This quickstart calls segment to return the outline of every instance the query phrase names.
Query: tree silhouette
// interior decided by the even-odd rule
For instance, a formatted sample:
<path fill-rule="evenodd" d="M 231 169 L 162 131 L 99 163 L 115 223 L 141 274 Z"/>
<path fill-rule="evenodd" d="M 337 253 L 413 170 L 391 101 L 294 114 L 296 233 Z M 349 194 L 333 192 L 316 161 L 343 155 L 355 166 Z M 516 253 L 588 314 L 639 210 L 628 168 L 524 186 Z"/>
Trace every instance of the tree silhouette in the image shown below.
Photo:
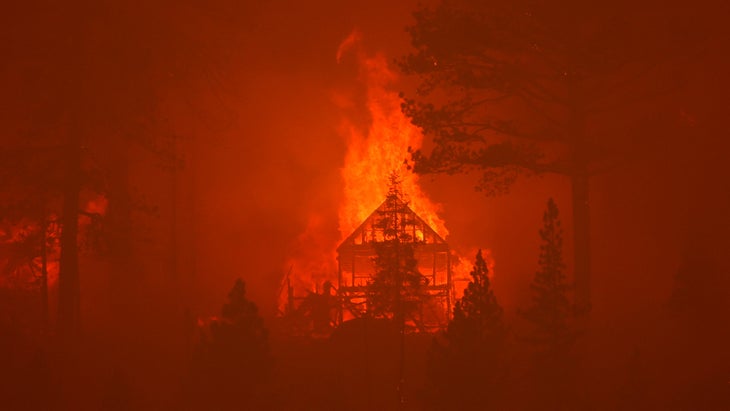
<path fill-rule="evenodd" d="M 418 270 L 418 263 L 415 257 L 415 244 L 413 236 L 407 232 L 406 227 L 415 223 L 401 192 L 399 176 L 395 172 L 390 175 L 390 185 L 384 206 L 378 210 L 379 218 L 374 226 L 382 232 L 382 241 L 372 241 L 376 255 L 373 259 L 376 271 L 367 286 L 367 316 L 392 319 L 400 332 L 400 350 L 398 372 L 398 403 L 401 407 L 406 401 L 404 395 L 405 355 L 405 335 L 408 321 L 412 321 L 413 326 L 423 330 L 423 323 L 419 314 L 422 308 L 424 292 L 423 287 L 427 284 L 427 280 Z"/>
<path fill-rule="evenodd" d="M 480 249 L 476 256 L 474 267 L 471 273 L 472 279 L 465 290 L 462 298 L 456 302 L 453 317 L 445 333 L 434 338 L 428 357 L 428 403 L 432 409 L 482 409 L 499 406 L 505 380 L 505 371 L 503 358 L 506 333 L 503 317 L 503 311 L 496 299 L 489 280 L 487 265 Z"/>
<path fill-rule="evenodd" d="M 589 180 L 593 176 L 646 153 L 647 121 L 655 134 L 660 130 L 656 118 L 661 106 L 656 100 L 672 91 L 666 84 L 678 85 L 677 63 L 682 57 L 675 51 L 683 46 L 687 50 L 699 40 L 701 30 L 687 28 L 688 19 L 673 8 L 646 8 L 633 2 L 604 2 L 599 5 L 571 0 L 547 1 L 443 1 L 434 7 L 423 7 L 415 13 L 416 23 L 408 28 L 415 51 L 401 60 L 401 67 L 405 73 L 418 76 L 421 81 L 416 98 L 407 98 L 403 108 L 413 122 L 434 137 L 435 148 L 429 153 L 413 152 L 414 168 L 417 173 L 453 173 L 479 170 L 483 174 L 477 189 L 492 195 L 506 192 L 521 174 L 550 173 L 567 178 L 571 183 L 577 296 L 582 304 L 590 302 L 590 231 Z"/>
<path fill-rule="evenodd" d="M 447 334 L 456 339 L 461 338 L 472 340 L 479 340 L 492 343 L 498 343 L 504 338 L 505 330 L 502 317 L 503 310 L 498 303 L 494 294 L 489 277 L 489 271 L 480 249 L 476 255 L 474 267 L 471 273 L 472 279 L 465 290 L 462 298 L 455 304 L 454 317 L 450 323 Z"/>
<path fill-rule="evenodd" d="M 152 84 L 148 82 L 152 70 L 142 62 L 144 52 L 135 52 L 138 43 L 129 40 L 139 32 L 122 28 L 131 22 L 121 13 L 113 13 L 114 5 L 90 7 L 77 5 L 59 8 L 51 4 L 47 7 L 21 6 L 11 11 L 13 18 L 4 28 L 12 33 L 9 51 L 15 58 L 9 68 L 11 72 L 22 66 L 18 84 L 9 88 L 8 95 L 15 99 L 14 112 L 18 117 L 11 122 L 18 129 L 3 142 L 3 148 L 21 164 L 14 171 L 36 191 L 41 192 L 43 218 L 53 211 L 63 227 L 60 238 L 58 316 L 58 332 L 64 337 L 76 337 L 80 326 L 80 308 L 78 224 L 83 190 L 96 186 L 90 172 L 95 167 L 91 148 L 108 147 L 118 140 L 128 142 L 132 140 L 150 142 L 150 138 L 141 125 L 153 111 Z M 104 158 L 105 166 L 120 156 L 123 151 L 116 146 L 115 155 Z M 58 203 L 54 210 L 46 210 L 49 201 Z M 114 14 L 116 19 L 108 19 L 108 14 Z M 118 32 L 126 32 L 128 36 L 119 36 Z M 67 34 L 58 37 L 59 31 Z M 39 53 L 32 50 L 45 50 Z"/>
<path fill-rule="evenodd" d="M 228 302 L 223 305 L 220 319 L 214 320 L 210 326 L 210 337 L 204 337 L 196 350 L 193 362 L 193 401 L 202 408 L 225 409 L 239 409 L 243 406 L 253 404 L 256 400 L 257 391 L 269 376 L 272 364 L 268 342 L 268 334 L 256 305 L 246 298 L 246 287 L 244 281 L 238 278 L 228 296 Z"/>
<path fill-rule="evenodd" d="M 391 239 L 383 243 L 374 245 L 376 252 L 375 262 L 376 272 L 368 286 L 368 302 L 370 315 L 380 318 L 406 318 L 418 308 L 417 299 L 421 287 L 425 284 L 425 280 L 417 268 L 417 262 L 412 244 L 405 243 L 397 239 Z"/>
<path fill-rule="evenodd" d="M 562 229 L 557 206 L 551 197 L 548 202 L 543 218 L 544 227 L 540 230 L 541 243 L 539 260 L 539 268 L 531 285 L 532 293 L 532 304 L 520 314 L 534 326 L 535 332 L 531 340 L 545 353 L 561 353 L 567 351 L 575 340 L 576 334 L 571 330 L 570 323 L 577 311 L 575 305 L 571 303 L 567 295 L 570 288 L 564 272 L 565 267 L 562 257 Z"/>
<path fill-rule="evenodd" d="M 397 323 L 406 322 L 419 307 L 422 288 L 426 283 L 426 279 L 418 270 L 418 263 L 415 257 L 415 244 L 412 237 L 405 229 L 406 225 L 411 224 L 407 204 L 404 200 L 397 175 L 393 174 L 391 178 L 391 185 L 385 201 L 385 206 L 379 212 L 379 219 L 376 226 L 383 232 L 383 242 L 372 242 L 376 255 L 374 259 L 375 272 L 371 281 L 368 285 L 368 313 L 374 317 L 395 319 Z"/>
<path fill-rule="evenodd" d="M 565 408 L 565 402 L 570 400 L 568 385 L 572 364 L 571 351 L 578 337 L 575 321 L 582 312 L 567 296 L 572 287 L 566 282 L 565 267 L 562 257 L 562 229 L 556 204 L 551 197 L 548 202 L 543 218 L 543 227 L 540 231 L 541 243 L 539 261 L 539 268 L 531 285 L 532 295 L 532 304 L 519 314 L 531 324 L 532 332 L 524 339 L 534 347 L 533 367 L 537 397 L 545 408 Z"/>

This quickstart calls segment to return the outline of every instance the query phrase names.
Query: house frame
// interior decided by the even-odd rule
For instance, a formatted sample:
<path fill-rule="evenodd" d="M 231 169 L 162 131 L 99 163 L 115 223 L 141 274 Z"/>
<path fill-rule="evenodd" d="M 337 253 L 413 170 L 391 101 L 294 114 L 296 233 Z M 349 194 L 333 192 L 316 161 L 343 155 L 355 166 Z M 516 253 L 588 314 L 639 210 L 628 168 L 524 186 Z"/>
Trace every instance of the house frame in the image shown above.
<path fill-rule="evenodd" d="M 419 271 L 426 279 L 426 285 L 421 288 L 416 296 L 420 310 L 409 321 L 409 329 L 422 332 L 433 332 L 445 328 L 450 317 L 453 291 L 451 265 L 451 252 L 447 242 L 401 199 L 395 199 L 398 203 L 395 209 L 390 199 L 384 202 L 356 229 L 337 247 L 338 277 L 337 297 L 339 302 L 338 323 L 349 319 L 362 317 L 368 314 L 367 292 L 375 271 L 374 261 L 376 254 L 374 244 L 384 242 L 387 235 L 381 223 L 382 215 L 397 210 L 400 231 L 405 235 L 399 236 L 413 245 Z"/>

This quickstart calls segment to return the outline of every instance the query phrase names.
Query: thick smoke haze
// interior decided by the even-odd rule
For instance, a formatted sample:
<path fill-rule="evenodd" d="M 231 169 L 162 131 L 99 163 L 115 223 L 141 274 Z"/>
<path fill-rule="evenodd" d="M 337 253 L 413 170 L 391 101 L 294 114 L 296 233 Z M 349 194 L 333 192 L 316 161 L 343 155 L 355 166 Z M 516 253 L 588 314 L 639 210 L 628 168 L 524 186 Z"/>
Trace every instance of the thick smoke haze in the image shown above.
<path fill-rule="evenodd" d="M 280 299 L 280 288 L 293 256 L 312 255 L 304 241 L 327 253 L 342 239 L 337 218 L 344 194 L 341 173 L 347 151 L 344 118 L 366 131 L 369 123 L 363 75 L 354 52 L 337 57 L 339 45 L 354 32 L 360 33 L 358 52 L 384 55 L 397 72 L 397 61 L 412 50 L 406 27 L 413 24 L 418 1 L 199 1 L 163 2 L 19 2 L 5 6 L 0 22 L 0 161 L 9 162 L 21 148 L 54 147 L 76 132 L 82 135 L 83 168 L 103 171 L 91 178 L 109 200 L 110 230 L 124 228 L 105 249 L 82 254 L 79 262 L 82 328 L 91 341 L 122 346 L 108 363 L 146 371 L 132 385 L 154 385 L 183 371 L 178 361 L 189 347 L 166 349 L 187 334 L 186 324 L 216 316 L 236 279 L 241 277 L 265 321 L 273 321 Z M 687 27 L 703 28 L 701 46 L 684 54 L 682 50 L 650 81 L 660 92 L 636 106 L 636 112 L 652 107 L 651 119 L 627 117 L 605 121 L 610 148 L 632 146 L 628 159 L 591 179 L 592 300 L 590 333 L 578 346 L 590 359 L 585 366 L 619 374 L 629 353 L 659 351 L 666 359 L 677 353 L 661 345 L 671 326 L 652 331 L 645 341 L 637 341 L 634 334 L 666 319 L 677 272 L 687 265 L 712 267 L 723 286 L 729 286 L 730 210 L 730 170 L 727 166 L 730 58 L 728 52 L 727 7 L 705 4 L 668 10 L 671 17 L 686 12 Z M 452 249 L 471 259 L 481 247 L 494 259 L 493 286 L 507 318 L 516 318 L 518 309 L 530 303 L 530 284 L 537 269 L 543 213 L 548 197 L 556 200 L 565 230 L 564 257 L 572 276 L 571 188 L 568 180 L 550 174 L 521 177 L 506 194 L 491 197 L 475 190 L 480 174 L 421 175 L 422 190 L 440 209 Z M 663 23 L 646 7 L 635 12 L 647 20 L 644 36 Z M 415 93 L 416 79 L 403 75 L 392 88 L 410 95 Z M 10 199 L 11 179 L 2 164 L 0 200 Z M 678 386 L 694 378 L 690 373 L 675 378 Z M 52 320 L 59 295 L 51 289 Z M 96 198 L 86 191 L 82 208 Z M 171 383 L 160 396 L 174 397 Z M 426 136 L 425 149 L 432 146 L 431 136 Z M 126 254 L 113 245 L 125 243 Z M 715 360 L 730 364 L 728 355 Z"/>

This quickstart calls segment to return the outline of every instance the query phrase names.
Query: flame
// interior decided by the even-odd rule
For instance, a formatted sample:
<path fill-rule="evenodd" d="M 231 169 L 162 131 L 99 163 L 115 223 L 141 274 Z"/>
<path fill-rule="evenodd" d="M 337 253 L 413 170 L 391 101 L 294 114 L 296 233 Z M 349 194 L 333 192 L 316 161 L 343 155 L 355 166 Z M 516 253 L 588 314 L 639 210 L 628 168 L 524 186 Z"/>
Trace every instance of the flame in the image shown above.
<path fill-rule="evenodd" d="M 423 140 L 422 132 L 401 112 L 402 100 L 396 91 L 389 87 L 397 81 L 397 75 L 388 67 L 387 60 L 381 53 L 372 57 L 364 56 L 359 57 L 366 88 L 366 106 L 371 122 L 366 135 L 360 132 L 351 121 L 345 120 L 345 128 L 348 151 L 341 172 L 344 188 L 344 199 L 339 212 L 339 226 L 342 240 L 352 233 L 385 199 L 389 185 L 389 177 L 395 170 L 401 178 L 401 188 L 411 208 L 440 235 L 445 238 L 448 233 L 443 220 L 438 216 L 439 208 L 423 192 L 419 184 L 417 175 L 408 170 L 406 164 L 409 148 L 416 149 L 421 147 Z M 349 36 L 342 45 L 349 41 Z"/>
<path fill-rule="evenodd" d="M 464 295 L 464 290 L 472 279 L 471 273 L 474 267 L 474 260 L 479 248 L 472 248 L 467 252 L 462 252 L 456 253 L 457 257 L 452 264 L 452 279 L 455 300 L 460 298 Z M 490 249 L 481 248 L 482 255 L 487 265 L 488 271 L 488 277 L 490 281 L 494 279 L 495 273 L 495 260 Z M 470 258 L 463 258 L 464 255 L 470 256 Z"/>
<path fill-rule="evenodd" d="M 15 222 L 0 219 L 0 288 L 23 290 L 37 290 L 40 286 L 42 265 L 41 244 L 44 237 L 47 247 L 45 251 L 46 262 L 47 284 L 49 288 L 55 287 L 57 283 L 59 272 L 61 226 L 59 222 L 59 216 L 53 211 L 41 218 L 45 221 L 45 237 L 43 231 L 44 225 L 36 218 L 27 217 Z M 108 199 L 102 194 L 93 194 L 90 198 L 83 201 L 83 213 L 78 216 L 78 223 L 81 237 L 88 236 L 91 225 L 90 215 L 100 218 L 104 216 L 108 207 Z"/>
<path fill-rule="evenodd" d="M 340 170 L 343 196 L 338 211 L 339 239 L 322 237 L 323 216 L 314 214 L 310 217 L 306 228 L 293 244 L 284 272 L 289 272 L 282 280 L 278 302 L 280 311 L 285 312 L 290 285 L 297 296 L 302 296 L 302 290 L 315 291 L 327 280 L 335 282 L 337 278 L 336 263 L 336 247 L 363 223 L 385 199 L 390 185 L 390 177 L 394 171 L 399 175 L 402 192 L 411 209 L 444 239 L 449 235 L 443 219 L 439 216 L 440 206 L 429 199 L 421 188 L 418 176 L 407 168 L 408 150 L 421 148 L 424 138 L 420 129 L 413 125 L 401 110 L 402 100 L 393 86 L 398 80 L 398 76 L 388 65 L 386 57 L 381 54 L 368 55 L 357 48 L 362 36 L 356 29 L 338 47 L 336 57 L 338 64 L 351 53 L 357 60 L 365 99 L 363 104 L 357 104 L 342 91 L 333 92 L 333 102 L 342 109 L 343 115 L 340 131 L 347 148 L 343 166 Z M 455 266 L 457 275 L 468 278 L 474 262 L 467 259 L 459 259 L 463 264 Z M 357 117 L 367 113 L 369 121 L 366 127 L 358 126 Z M 465 284 L 461 282 L 462 288 L 455 290 L 459 296 Z"/>
<path fill-rule="evenodd" d="M 356 29 L 352 31 L 348 37 L 344 40 L 340 44 L 337 51 L 336 58 L 337 63 L 340 63 L 344 54 L 352 48 L 361 40 L 362 36 L 360 31 Z"/>
<path fill-rule="evenodd" d="M 108 199 L 103 195 L 96 195 L 88 200 L 84 208 L 86 213 L 95 214 L 102 216 L 106 215 L 106 212 L 108 208 Z"/>
<path fill-rule="evenodd" d="M 328 280 L 334 280 L 336 271 L 336 253 L 335 249 L 337 245 L 332 243 L 332 239 L 323 234 L 325 230 L 323 216 L 319 214 L 312 214 L 304 231 L 299 235 L 290 251 L 291 257 L 287 263 L 287 270 L 294 274 L 284 278 L 281 285 L 283 290 L 289 285 L 298 290 L 304 290 L 315 291 L 319 285 Z"/>
<path fill-rule="evenodd" d="M 42 261 L 41 252 L 41 243 L 43 239 L 43 226 L 33 219 L 24 218 L 17 222 L 3 221 L 3 227 L 0 231 L 0 288 L 30 291 L 37 290 L 40 285 Z M 58 245 L 60 230 L 57 224 L 47 225 L 45 236 L 47 244 L 46 254 L 47 262 L 46 269 L 48 285 L 54 286 L 58 277 L 58 259 L 60 255 L 60 249 Z"/>
<path fill-rule="evenodd" d="M 290 257 L 283 268 L 289 274 L 282 279 L 279 297 L 279 308 L 283 309 L 287 301 L 287 291 L 290 285 L 300 293 L 304 290 L 315 291 L 323 282 L 336 280 L 336 246 L 350 234 L 384 201 L 389 187 L 389 178 L 393 172 L 397 172 L 401 180 L 401 188 L 411 208 L 444 238 L 448 235 L 444 222 L 438 215 L 439 207 L 427 198 L 419 186 L 418 177 L 407 169 L 408 148 L 420 149 L 423 139 L 422 134 L 400 110 L 402 100 L 392 86 L 398 79 L 397 74 L 389 68 L 385 56 L 381 54 L 369 56 L 359 51 L 357 46 L 363 36 L 355 29 L 338 47 L 336 57 L 338 64 L 349 53 L 355 54 L 361 74 L 360 78 L 365 94 L 365 104 L 356 105 L 343 93 L 337 91 L 333 92 L 333 102 L 351 116 L 343 115 L 340 131 L 346 143 L 347 150 L 341 170 L 342 198 L 338 213 L 340 239 L 323 236 L 323 215 L 312 214 L 305 229 L 294 242 L 289 253 Z M 354 116 L 368 114 L 370 121 L 365 130 L 357 127 Z"/>

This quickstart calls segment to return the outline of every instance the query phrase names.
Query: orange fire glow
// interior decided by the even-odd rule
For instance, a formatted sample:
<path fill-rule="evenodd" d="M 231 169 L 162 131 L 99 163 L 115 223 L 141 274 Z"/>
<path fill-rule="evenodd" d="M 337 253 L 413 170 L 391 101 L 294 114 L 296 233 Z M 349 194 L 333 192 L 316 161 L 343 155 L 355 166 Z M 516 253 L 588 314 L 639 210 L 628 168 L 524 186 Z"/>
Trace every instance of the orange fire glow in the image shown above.
<path fill-rule="evenodd" d="M 467 286 L 468 282 L 472 280 L 471 273 L 474 267 L 474 258 L 479 250 L 478 248 L 473 248 L 465 252 L 461 252 L 457 253 L 457 258 L 455 258 L 451 268 L 452 272 L 452 277 L 454 298 L 458 299 L 463 296 L 464 290 Z M 484 258 L 489 271 L 488 276 L 490 280 L 494 280 L 495 270 L 495 261 L 490 249 L 481 249 L 483 258 Z"/>
<path fill-rule="evenodd" d="M 405 165 L 408 155 L 408 148 L 417 149 L 421 147 L 423 136 L 420 130 L 410 122 L 400 109 L 402 101 L 397 92 L 390 88 L 397 79 L 397 75 L 388 66 L 385 56 L 380 54 L 373 56 L 358 56 L 366 86 L 367 109 L 372 122 L 365 136 L 353 125 L 345 120 L 346 139 L 348 150 L 341 173 L 344 187 L 344 199 L 339 211 L 339 226 L 342 240 L 351 233 L 384 201 L 389 185 L 389 177 L 394 171 L 400 175 L 402 190 L 411 208 L 444 238 L 448 235 L 444 222 L 438 215 L 439 208 L 421 190 L 417 175 L 407 170 Z M 352 42 L 352 35 L 344 41 L 338 53 L 341 57 L 342 48 Z"/>
<path fill-rule="evenodd" d="M 368 115 L 369 123 L 366 128 L 358 127 L 355 120 L 348 117 L 343 118 L 340 130 L 347 148 L 341 173 L 343 195 L 338 214 L 340 240 L 335 242 L 324 243 L 320 232 L 322 225 L 321 216 L 315 215 L 311 217 L 305 230 L 296 241 L 292 250 L 293 257 L 287 262 L 285 269 L 292 272 L 284 278 L 279 297 L 279 307 L 282 311 L 287 301 L 287 290 L 290 285 L 296 290 L 306 290 L 315 291 L 325 280 L 336 281 L 336 247 L 360 225 L 384 200 L 388 191 L 392 172 L 398 173 L 401 183 L 401 189 L 411 209 L 425 221 L 444 239 L 449 235 L 443 219 L 439 215 L 440 207 L 429 199 L 419 185 L 419 176 L 407 169 L 408 149 L 420 149 L 423 141 L 423 134 L 401 111 L 402 100 L 394 86 L 399 77 L 388 65 L 386 57 L 382 54 L 370 55 L 356 50 L 363 36 L 355 30 L 339 46 L 336 56 L 338 64 L 351 52 L 356 57 L 365 91 L 365 103 L 362 109 Z M 473 258 L 454 258 L 452 267 L 457 297 L 461 295 L 472 268 Z M 342 95 L 337 94 L 334 99 L 337 104 L 348 108 L 352 107 Z M 489 256 L 488 263 L 493 267 L 493 260 Z"/>
<path fill-rule="evenodd" d="M 24 218 L 17 222 L 5 221 L 0 222 L 0 288 L 5 288 L 23 290 L 37 290 L 40 285 L 43 260 L 41 243 L 45 237 L 46 247 L 45 251 L 47 282 L 48 287 L 52 288 L 56 286 L 59 274 L 60 244 L 61 227 L 58 216 L 54 213 L 50 213 L 44 217 L 45 222 L 45 236 L 43 232 L 44 225 L 35 219 Z M 78 224 L 82 232 L 81 236 L 90 235 L 89 230 L 93 230 L 91 216 L 102 217 L 106 214 L 108 203 L 107 197 L 96 194 L 84 201 L 83 212 L 79 215 Z"/>

